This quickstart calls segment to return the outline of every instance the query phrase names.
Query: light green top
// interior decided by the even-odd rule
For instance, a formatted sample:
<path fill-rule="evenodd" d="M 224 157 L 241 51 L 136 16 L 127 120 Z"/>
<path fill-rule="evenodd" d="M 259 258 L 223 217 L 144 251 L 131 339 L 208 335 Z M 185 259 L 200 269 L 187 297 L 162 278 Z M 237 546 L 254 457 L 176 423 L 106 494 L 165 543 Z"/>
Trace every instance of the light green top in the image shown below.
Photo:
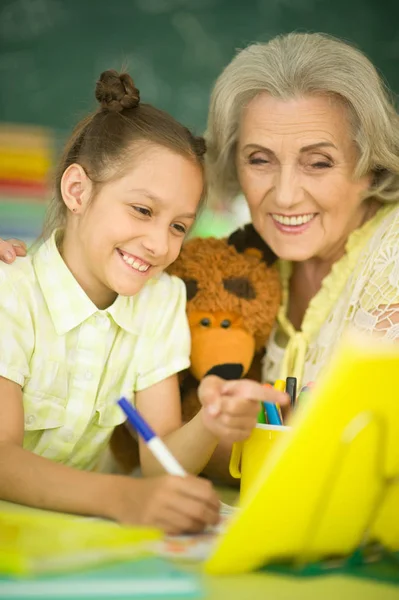
<path fill-rule="evenodd" d="M 0 262 L 0 375 L 22 386 L 25 424 L 24 448 L 58 462 L 83 469 L 94 468 L 116 425 L 124 421 L 125 417 L 116 401 L 122 395 L 134 400 L 134 392 L 147 388 L 189 366 L 190 337 L 185 308 L 186 296 L 184 284 L 178 278 L 163 274 L 149 281 L 135 297 L 118 297 L 108 309 L 99 311 L 80 286 L 60 256 L 54 235 L 31 257 L 16 260 L 11 266 Z"/>

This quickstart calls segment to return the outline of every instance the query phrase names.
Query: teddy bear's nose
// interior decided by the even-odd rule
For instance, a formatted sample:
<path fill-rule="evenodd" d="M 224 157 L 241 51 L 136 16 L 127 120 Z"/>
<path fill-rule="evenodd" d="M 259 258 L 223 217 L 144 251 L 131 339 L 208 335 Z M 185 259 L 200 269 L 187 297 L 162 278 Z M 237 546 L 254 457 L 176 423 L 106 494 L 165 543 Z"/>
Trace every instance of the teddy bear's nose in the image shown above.
<path fill-rule="evenodd" d="M 221 321 L 220 326 L 223 328 L 229 328 L 231 325 L 231 321 L 229 319 L 225 319 Z"/>
<path fill-rule="evenodd" d="M 238 363 L 225 363 L 216 365 L 209 369 L 206 375 L 216 375 L 224 379 L 229 380 L 240 379 L 244 372 L 243 365 Z"/>

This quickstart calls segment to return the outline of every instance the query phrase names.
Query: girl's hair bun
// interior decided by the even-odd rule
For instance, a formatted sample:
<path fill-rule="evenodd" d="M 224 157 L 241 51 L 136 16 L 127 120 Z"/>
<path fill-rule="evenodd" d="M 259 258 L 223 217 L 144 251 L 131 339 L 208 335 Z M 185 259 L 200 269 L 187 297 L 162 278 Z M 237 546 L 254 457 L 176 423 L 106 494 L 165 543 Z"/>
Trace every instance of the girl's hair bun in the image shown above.
<path fill-rule="evenodd" d="M 96 85 L 95 95 L 103 110 L 114 112 L 120 112 L 126 109 L 136 108 L 139 104 L 140 100 L 139 90 L 135 86 L 133 80 L 128 73 L 119 73 L 114 70 L 107 70 L 102 73 Z"/>
<path fill-rule="evenodd" d="M 207 146 L 204 137 L 200 136 L 195 136 L 193 140 L 193 145 L 197 156 L 202 157 L 206 154 L 207 150 Z"/>

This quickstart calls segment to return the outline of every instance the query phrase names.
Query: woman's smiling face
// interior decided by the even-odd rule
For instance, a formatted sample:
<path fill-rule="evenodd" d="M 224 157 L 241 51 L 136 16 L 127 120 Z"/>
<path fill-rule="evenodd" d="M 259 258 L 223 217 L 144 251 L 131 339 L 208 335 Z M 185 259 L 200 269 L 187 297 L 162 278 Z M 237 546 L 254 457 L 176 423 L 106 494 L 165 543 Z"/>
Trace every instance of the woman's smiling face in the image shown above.
<path fill-rule="evenodd" d="M 325 96 L 313 96 L 287 100 L 276 99 L 265 92 L 252 99 L 243 112 L 240 124 L 236 158 L 239 182 L 249 205 L 254 226 L 278 256 L 287 260 L 302 261 L 314 258 L 330 260 L 341 253 L 350 233 L 364 221 L 367 207 L 363 201 L 364 193 L 370 185 L 370 177 L 354 178 L 354 172 L 358 155 L 357 147 L 354 141 L 346 107 L 339 100 Z"/>

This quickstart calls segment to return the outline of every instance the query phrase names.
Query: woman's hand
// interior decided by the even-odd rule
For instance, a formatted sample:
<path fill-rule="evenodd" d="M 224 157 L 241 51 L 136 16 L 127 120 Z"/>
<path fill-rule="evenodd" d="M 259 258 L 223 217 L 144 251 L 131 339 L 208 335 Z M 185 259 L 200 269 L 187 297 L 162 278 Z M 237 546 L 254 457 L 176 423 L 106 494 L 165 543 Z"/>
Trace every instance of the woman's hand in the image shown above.
<path fill-rule="evenodd" d="M 202 380 L 198 389 L 198 396 L 203 408 L 203 420 L 206 427 L 220 439 L 229 442 L 234 442 L 244 440 L 248 438 L 257 421 L 257 416 L 260 409 L 260 401 L 275 403 L 285 406 L 289 404 L 289 395 L 251 380 L 245 379 L 233 381 L 227 381 L 213 375 L 209 375 Z"/>
<path fill-rule="evenodd" d="M 3 240 L 0 237 L 0 261 L 5 262 L 10 264 L 15 261 L 16 256 L 25 257 L 27 252 L 26 245 L 23 241 L 15 239 Z"/>

